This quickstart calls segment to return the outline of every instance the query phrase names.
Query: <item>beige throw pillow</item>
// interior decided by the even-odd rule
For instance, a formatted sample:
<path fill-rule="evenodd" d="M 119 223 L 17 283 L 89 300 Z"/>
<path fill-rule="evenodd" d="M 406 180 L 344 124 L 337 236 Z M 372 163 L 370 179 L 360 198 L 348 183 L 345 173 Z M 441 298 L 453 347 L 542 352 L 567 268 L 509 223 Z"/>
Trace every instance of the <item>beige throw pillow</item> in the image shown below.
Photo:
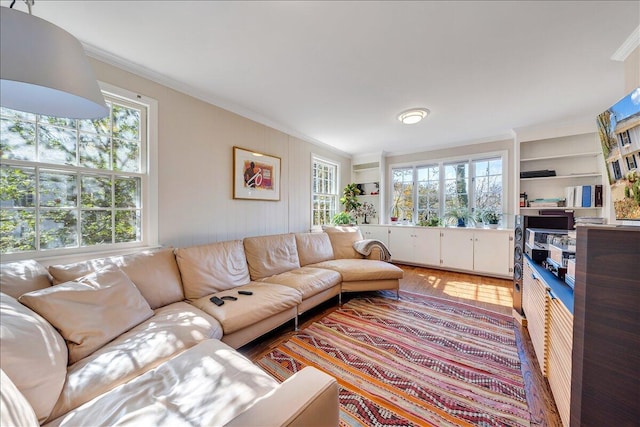
<path fill-rule="evenodd" d="M 69 364 L 72 364 L 97 350 L 124 332 L 132 328 L 153 315 L 151 308 L 130 279 L 118 267 L 111 265 L 74 282 L 68 282 L 45 289 L 24 294 L 18 300 L 41 315 L 57 328 L 66 340 L 69 350 Z"/>
<path fill-rule="evenodd" d="M 353 249 L 353 243 L 363 239 L 360 229 L 357 227 L 338 226 L 334 227 L 325 227 L 324 230 L 328 235 L 332 245 L 335 259 L 355 259 L 362 258 L 364 257 Z"/>
<path fill-rule="evenodd" d="M 44 266 L 34 260 L 23 260 L 0 265 L 0 291 L 15 298 L 17 298 L 23 294 L 32 291 L 49 287 L 51 283 L 48 272 Z"/>
<path fill-rule="evenodd" d="M 64 384 L 67 372 L 67 358 L 68 352 L 64 340 L 51 324 L 37 314 L 21 304 L 11 296 L 0 293 L 0 367 L 9 377 L 33 408 L 39 421 L 43 422 L 49 417 L 58 399 Z"/>

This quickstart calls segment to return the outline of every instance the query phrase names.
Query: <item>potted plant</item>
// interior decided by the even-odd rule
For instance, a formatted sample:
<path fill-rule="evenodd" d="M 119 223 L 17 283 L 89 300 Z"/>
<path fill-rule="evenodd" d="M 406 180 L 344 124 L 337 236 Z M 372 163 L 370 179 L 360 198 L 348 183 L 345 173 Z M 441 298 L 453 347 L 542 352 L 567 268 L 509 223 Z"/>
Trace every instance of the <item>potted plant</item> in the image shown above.
<path fill-rule="evenodd" d="M 367 216 L 372 217 L 377 213 L 375 208 L 373 204 L 368 202 L 364 202 L 356 209 L 355 214 L 356 212 L 356 217 L 363 217 L 363 224 L 369 224 L 368 219 L 367 221 Z"/>
<path fill-rule="evenodd" d="M 488 228 L 497 228 L 502 215 L 502 214 L 498 212 L 493 209 L 489 209 L 489 210 L 484 211 L 483 218 L 484 223 L 486 224 Z"/>
<path fill-rule="evenodd" d="M 445 215 L 445 218 L 448 225 L 460 227 L 465 227 L 468 225 L 474 225 L 474 220 L 467 207 L 461 206 L 455 206 L 448 209 Z"/>
<path fill-rule="evenodd" d="M 336 214 L 332 219 L 332 223 L 335 225 L 350 225 L 355 223 L 355 219 L 348 213 L 344 211 Z"/>
<path fill-rule="evenodd" d="M 350 183 L 344 187 L 343 191 L 343 195 L 340 199 L 340 203 L 344 206 L 344 211 L 349 213 L 356 211 L 360 207 L 361 203 L 358 201 L 357 196 L 361 194 L 361 191 L 356 183 Z"/>
<path fill-rule="evenodd" d="M 476 225 L 481 226 L 485 223 L 484 222 L 485 209 L 480 208 L 476 208 L 473 215 L 473 218 L 476 224 Z"/>
<path fill-rule="evenodd" d="M 418 224 L 420 226 L 432 227 L 436 227 L 442 225 L 442 222 L 440 218 L 436 215 L 427 215 L 425 219 L 419 221 Z"/>

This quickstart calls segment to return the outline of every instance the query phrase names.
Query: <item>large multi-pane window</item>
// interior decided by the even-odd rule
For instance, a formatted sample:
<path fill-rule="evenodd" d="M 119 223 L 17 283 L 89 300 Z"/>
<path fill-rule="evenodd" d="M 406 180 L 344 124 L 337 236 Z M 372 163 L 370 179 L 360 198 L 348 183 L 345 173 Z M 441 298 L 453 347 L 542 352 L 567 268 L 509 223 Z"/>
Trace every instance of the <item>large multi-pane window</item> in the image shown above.
<path fill-rule="evenodd" d="M 472 159 L 468 159 L 452 162 L 438 162 L 427 165 L 418 165 L 395 167 L 391 170 L 393 191 L 390 202 L 391 209 L 389 217 L 416 223 L 436 217 L 443 218 L 449 212 L 461 208 L 473 212 L 492 210 L 498 213 L 503 213 L 504 186 L 503 155 Z"/>
<path fill-rule="evenodd" d="M 21 112 L 5 108 L 0 109 L 0 219 L 0 253 L 5 254 L 112 246 L 143 241 L 143 191 L 147 181 L 147 110 L 143 105 L 107 95 L 108 116 L 98 120 L 80 120 L 52 117 Z"/>
<path fill-rule="evenodd" d="M 331 224 L 333 217 L 337 212 L 338 204 L 338 165 L 329 161 L 315 157 L 312 157 L 312 226 L 315 227 Z"/>

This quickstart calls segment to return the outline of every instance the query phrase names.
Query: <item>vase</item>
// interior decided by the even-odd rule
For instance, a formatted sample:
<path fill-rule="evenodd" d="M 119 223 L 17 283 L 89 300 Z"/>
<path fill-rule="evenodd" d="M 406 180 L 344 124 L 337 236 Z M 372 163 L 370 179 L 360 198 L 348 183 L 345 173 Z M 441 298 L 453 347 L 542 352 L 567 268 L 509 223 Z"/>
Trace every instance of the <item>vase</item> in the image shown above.
<path fill-rule="evenodd" d="M 457 226 L 460 227 L 466 227 L 466 226 L 465 222 L 463 218 L 458 218 Z"/>
<path fill-rule="evenodd" d="M 363 224 L 369 224 L 368 219 L 367 221 L 367 216 L 366 214 L 364 215 Z"/>

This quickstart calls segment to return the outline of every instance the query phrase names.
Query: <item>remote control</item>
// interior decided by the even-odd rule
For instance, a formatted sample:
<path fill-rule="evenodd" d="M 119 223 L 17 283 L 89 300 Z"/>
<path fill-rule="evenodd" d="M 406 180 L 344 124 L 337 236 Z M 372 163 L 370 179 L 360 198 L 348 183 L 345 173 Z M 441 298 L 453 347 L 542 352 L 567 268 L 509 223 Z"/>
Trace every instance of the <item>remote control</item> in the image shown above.
<path fill-rule="evenodd" d="M 253 295 L 253 292 L 250 291 L 240 290 L 239 289 L 238 294 L 245 295 Z"/>
<path fill-rule="evenodd" d="M 238 299 L 237 297 L 233 296 L 222 296 L 221 299 L 224 300 L 229 300 L 234 301 Z"/>
<path fill-rule="evenodd" d="M 215 296 L 214 296 L 210 298 L 210 301 L 217 305 L 218 306 L 220 306 L 224 304 L 224 301 L 219 298 Z"/>

